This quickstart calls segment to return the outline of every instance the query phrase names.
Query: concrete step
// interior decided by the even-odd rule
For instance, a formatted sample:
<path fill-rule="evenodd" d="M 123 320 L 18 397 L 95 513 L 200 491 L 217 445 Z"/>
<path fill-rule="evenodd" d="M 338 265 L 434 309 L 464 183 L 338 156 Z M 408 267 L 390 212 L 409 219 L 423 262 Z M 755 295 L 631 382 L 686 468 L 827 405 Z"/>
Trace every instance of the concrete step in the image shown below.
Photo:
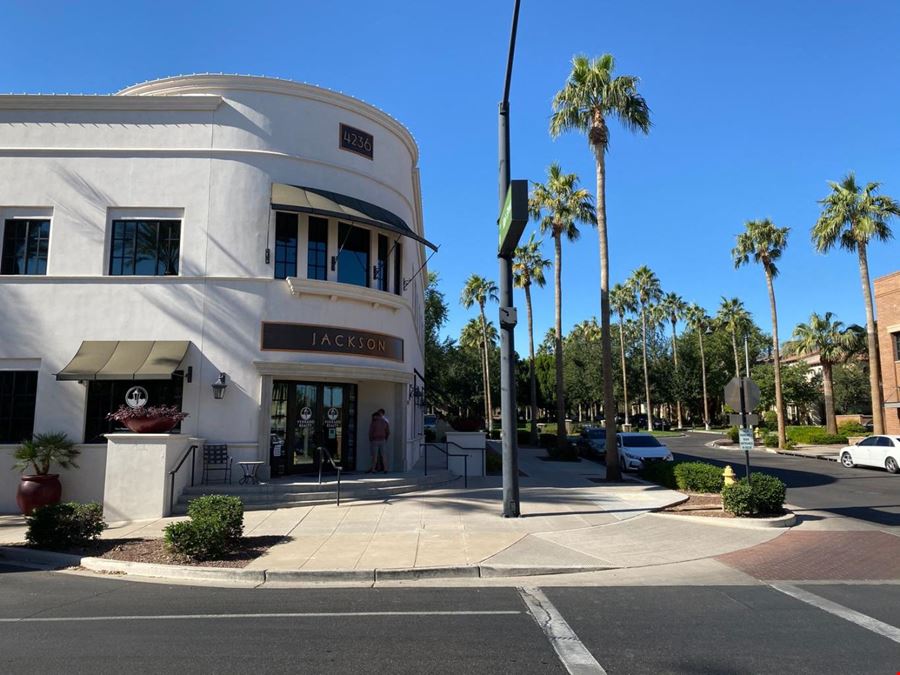
<path fill-rule="evenodd" d="M 255 510 L 278 507 L 311 505 L 334 503 L 337 497 L 337 484 L 335 479 L 320 485 L 316 483 L 272 483 L 256 485 L 229 485 L 213 484 L 186 488 L 174 506 L 173 515 L 182 515 L 186 513 L 188 501 L 198 496 L 208 494 L 225 494 L 239 497 L 247 510 Z M 341 481 L 341 501 L 381 500 L 395 495 L 444 486 L 461 479 L 457 474 L 444 470 L 423 475 L 407 474 L 394 478 L 354 478 Z"/>

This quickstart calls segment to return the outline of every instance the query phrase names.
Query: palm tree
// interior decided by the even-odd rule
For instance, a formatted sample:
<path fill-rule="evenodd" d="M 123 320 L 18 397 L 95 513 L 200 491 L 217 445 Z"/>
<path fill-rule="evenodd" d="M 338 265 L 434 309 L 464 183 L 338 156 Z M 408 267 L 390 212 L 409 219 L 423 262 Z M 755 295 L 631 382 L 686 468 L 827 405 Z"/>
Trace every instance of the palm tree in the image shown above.
<path fill-rule="evenodd" d="M 735 377 L 740 378 L 740 362 L 738 353 L 736 337 L 738 333 L 746 334 L 750 327 L 751 319 L 741 300 L 735 297 L 730 299 L 723 297 L 717 313 L 716 319 L 731 335 L 735 367 Z"/>
<path fill-rule="evenodd" d="M 609 143 L 608 118 L 617 119 L 629 131 L 648 134 L 651 126 L 649 108 L 643 97 L 637 93 L 638 77 L 626 75 L 613 77 L 614 59 L 609 53 L 592 60 L 581 54 L 572 59 L 572 69 L 562 89 L 553 97 L 550 133 L 554 139 L 566 131 L 575 131 L 585 134 L 594 157 L 596 170 L 597 223 L 600 265 L 601 325 L 602 335 L 602 369 L 605 412 L 615 410 L 610 332 L 609 267 L 605 185 L 606 175 L 605 156 Z M 615 425 L 606 425 L 606 445 L 608 452 L 616 448 Z M 617 462 L 608 462 L 607 478 L 614 481 L 620 478 Z M 616 461 L 618 453 L 612 452 L 611 458 Z"/>
<path fill-rule="evenodd" d="M 774 367 L 775 401 L 778 431 L 779 448 L 785 448 L 786 441 L 783 396 L 781 377 L 780 350 L 774 282 L 774 278 L 778 275 L 777 263 L 786 247 L 789 227 L 778 228 L 768 219 L 746 222 L 744 232 L 738 235 L 736 245 L 732 252 L 732 256 L 736 269 L 748 264 L 751 260 L 762 265 L 764 270 L 769 298 L 772 324 L 773 359 Z"/>
<path fill-rule="evenodd" d="M 530 396 L 531 416 L 530 439 L 532 445 L 537 445 L 538 441 L 537 419 L 537 391 L 535 369 L 535 358 L 531 288 L 532 284 L 543 288 L 546 282 L 544 272 L 545 268 L 551 265 L 551 261 L 543 257 L 541 250 L 542 241 L 535 238 L 533 232 L 527 242 L 515 249 L 513 264 L 513 277 L 515 286 L 524 289 L 526 299 L 529 342 L 530 372 Z"/>
<path fill-rule="evenodd" d="M 493 411 L 491 399 L 490 370 L 487 330 L 487 322 L 485 316 L 485 306 L 488 301 L 498 302 L 498 289 L 496 283 L 473 273 L 468 279 L 461 294 L 461 303 L 467 310 L 475 304 L 479 306 L 483 344 L 483 366 L 485 381 L 485 398 L 487 423 L 489 433 L 493 428 Z"/>
<path fill-rule="evenodd" d="M 708 401 L 706 379 L 705 356 L 703 337 L 707 330 L 711 328 L 712 321 L 703 308 L 696 304 L 692 304 L 687 308 L 686 315 L 687 325 L 698 334 L 701 363 L 704 421 L 705 429 L 708 431 L 710 427 L 710 420 L 708 406 Z"/>
<path fill-rule="evenodd" d="M 672 329 L 672 343 L 674 366 L 676 374 L 679 372 L 678 364 L 677 341 L 676 323 L 683 318 L 687 309 L 687 305 L 683 299 L 677 294 L 673 292 L 664 294 L 660 301 L 660 308 L 671 325 Z M 677 425 L 679 429 L 683 427 L 681 402 L 680 397 L 676 394 L 676 407 Z"/>
<path fill-rule="evenodd" d="M 629 404 L 627 386 L 625 351 L 624 322 L 626 314 L 635 312 L 637 308 L 634 290 L 629 285 L 617 284 L 611 289 L 610 296 L 611 308 L 617 313 L 618 317 L 620 340 L 620 350 L 624 407 L 624 421 L 626 425 L 630 424 L 629 411 Z"/>
<path fill-rule="evenodd" d="M 817 353 L 822 367 L 826 425 L 829 434 L 838 434 L 834 407 L 833 384 L 833 366 L 862 351 L 865 344 L 865 333 L 861 326 L 852 325 L 845 328 L 843 322 L 831 320 L 834 315 L 827 311 L 823 317 L 815 313 L 811 315 L 808 323 L 800 323 L 794 329 L 791 342 L 786 345 L 786 351 L 799 355 Z"/>
<path fill-rule="evenodd" d="M 645 388 L 645 400 L 647 411 L 647 425 L 648 431 L 653 431 L 653 417 L 650 394 L 649 375 L 647 356 L 647 326 L 648 320 L 653 321 L 651 314 L 654 305 L 660 298 L 662 294 L 659 281 L 654 272 L 648 266 L 641 266 L 634 271 L 626 283 L 634 291 L 640 306 L 640 311 L 642 334 L 643 367 Z"/>
<path fill-rule="evenodd" d="M 555 350 L 557 400 L 557 434 L 559 446 L 563 447 L 566 442 L 564 381 L 563 376 L 562 313 L 561 269 L 562 265 L 562 238 L 572 241 L 579 239 L 578 223 L 593 223 L 594 209 L 592 197 L 586 189 L 579 188 L 577 174 L 564 174 L 556 162 L 548 167 L 546 184 L 536 183 L 529 199 L 529 210 L 533 218 L 538 219 L 541 232 L 550 234 L 554 240 L 555 256 L 555 324 L 557 344 Z"/>
<path fill-rule="evenodd" d="M 484 355 L 485 351 L 489 352 L 495 347 L 497 340 L 497 330 L 492 322 L 487 322 L 487 326 L 483 326 L 480 317 L 467 322 L 461 331 L 459 341 L 460 346 L 471 349 L 477 349 L 482 367 L 482 376 L 483 398 L 486 412 L 489 381 L 486 376 Z"/>
<path fill-rule="evenodd" d="M 818 251 L 827 252 L 836 244 L 848 251 L 857 253 L 865 306 L 869 370 L 874 434 L 884 434 L 884 427 L 880 378 L 880 363 L 866 248 L 872 240 L 885 241 L 893 236 L 887 221 L 900 214 L 900 205 L 890 197 L 875 194 L 879 188 L 879 183 L 870 182 L 863 188 L 858 184 L 852 171 L 840 183 L 828 182 L 833 192 L 818 203 L 825 205 L 812 231 L 812 240 Z"/>

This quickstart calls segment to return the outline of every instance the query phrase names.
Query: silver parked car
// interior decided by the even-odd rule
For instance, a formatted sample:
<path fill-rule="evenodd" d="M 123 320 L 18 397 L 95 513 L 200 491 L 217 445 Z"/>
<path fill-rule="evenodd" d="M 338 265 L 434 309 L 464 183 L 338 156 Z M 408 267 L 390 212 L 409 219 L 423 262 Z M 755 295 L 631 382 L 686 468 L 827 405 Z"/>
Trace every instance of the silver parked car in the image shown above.
<path fill-rule="evenodd" d="M 865 438 L 855 445 L 851 445 L 841 449 L 840 460 L 844 466 L 849 468 L 857 465 L 883 468 L 894 475 L 900 471 L 900 436 L 877 435 Z"/>
<path fill-rule="evenodd" d="M 659 442 L 657 438 L 650 434 L 644 433 L 617 433 L 617 445 L 619 452 L 619 461 L 622 472 L 626 472 L 630 470 L 640 470 L 645 464 L 660 461 L 673 461 L 673 457 L 667 446 Z"/>

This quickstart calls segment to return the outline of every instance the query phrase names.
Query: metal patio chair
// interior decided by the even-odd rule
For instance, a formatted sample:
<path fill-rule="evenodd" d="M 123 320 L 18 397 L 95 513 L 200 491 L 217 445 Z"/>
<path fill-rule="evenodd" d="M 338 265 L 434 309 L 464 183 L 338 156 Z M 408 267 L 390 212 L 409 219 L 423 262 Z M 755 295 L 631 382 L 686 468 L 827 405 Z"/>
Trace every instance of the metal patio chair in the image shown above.
<path fill-rule="evenodd" d="M 223 472 L 223 476 L 222 483 L 226 483 L 231 484 L 231 474 L 233 459 L 229 454 L 227 444 L 205 444 L 203 450 L 203 469 L 201 482 L 204 484 L 209 484 L 209 472 Z"/>

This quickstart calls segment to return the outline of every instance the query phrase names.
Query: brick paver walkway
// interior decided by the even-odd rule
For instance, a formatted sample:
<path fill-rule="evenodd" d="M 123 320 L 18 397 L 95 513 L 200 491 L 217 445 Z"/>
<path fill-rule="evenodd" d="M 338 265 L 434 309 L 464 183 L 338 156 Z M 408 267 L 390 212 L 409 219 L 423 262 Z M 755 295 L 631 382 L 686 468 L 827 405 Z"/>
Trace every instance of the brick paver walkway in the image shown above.
<path fill-rule="evenodd" d="M 819 532 L 792 530 L 768 542 L 746 549 L 718 556 L 718 560 L 762 580 L 900 580 L 900 537 L 878 531 Z"/>

